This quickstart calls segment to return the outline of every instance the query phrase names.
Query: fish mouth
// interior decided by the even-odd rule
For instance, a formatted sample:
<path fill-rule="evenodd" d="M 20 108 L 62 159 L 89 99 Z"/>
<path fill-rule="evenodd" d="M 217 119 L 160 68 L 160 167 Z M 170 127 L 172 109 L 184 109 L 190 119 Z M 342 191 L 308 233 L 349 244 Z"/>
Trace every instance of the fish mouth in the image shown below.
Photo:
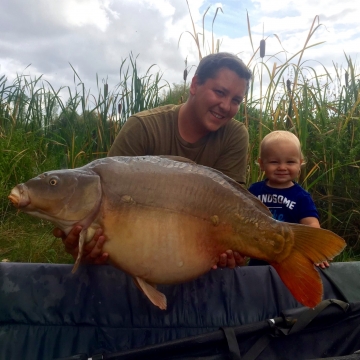
<path fill-rule="evenodd" d="M 8 198 L 13 204 L 16 208 L 20 209 L 25 207 L 29 205 L 30 204 L 30 200 L 26 186 L 23 184 L 19 184 L 21 185 L 18 185 L 12 189 Z"/>

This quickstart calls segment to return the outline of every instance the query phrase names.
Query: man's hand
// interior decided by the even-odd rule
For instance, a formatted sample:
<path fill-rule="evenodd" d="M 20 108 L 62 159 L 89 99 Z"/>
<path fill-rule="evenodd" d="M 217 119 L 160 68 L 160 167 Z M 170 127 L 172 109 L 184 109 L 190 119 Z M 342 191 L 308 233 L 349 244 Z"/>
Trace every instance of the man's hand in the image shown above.
<path fill-rule="evenodd" d="M 218 263 L 211 268 L 216 269 L 218 268 L 216 267 L 220 267 L 222 268 L 227 267 L 231 269 L 235 268 L 237 266 L 242 266 L 246 265 L 246 257 L 242 255 L 237 252 L 233 252 L 232 250 L 227 250 L 226 252 L 220 255 Z"/>
<path fill-rule="evenodd" d="M 83 256 L 80 263 L 95 264 L 106 264 L 108 260 L 109 256 L 107 253 L 103 253 L 102 250 L 105 241 L 105 237 L 103 235 L 102 229 L 97 229 L 93 237 L 90 242 L 86 243 L 83 250 Z M 58 238 L 61 238 L 64 244 L 66 252 L 72 255 L 75 260 L 78 254 L 78 249 L 79 235 L 82 229 L 82 226 L 75 226 L 70 232 L 67 237 L 64 232 L 57 228 L 53 229 L 53 235 Z"/>

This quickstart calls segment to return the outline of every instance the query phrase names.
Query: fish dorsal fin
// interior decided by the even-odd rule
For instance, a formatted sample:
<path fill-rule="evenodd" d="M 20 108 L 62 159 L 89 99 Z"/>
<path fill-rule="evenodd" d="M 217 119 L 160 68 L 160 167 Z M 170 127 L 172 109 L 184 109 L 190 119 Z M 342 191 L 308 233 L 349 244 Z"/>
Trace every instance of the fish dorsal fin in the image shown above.
<path fill-rule="evenodd" d="M 255 196 L 251 193 L 244 187 L 238 183 L 234 180 L 231 179 L 231 184 L 238 189 L 247 197 L 251 200 L 258 210 L 271 217 L 272 217 L 272 214 L 266 205 L 265 205 Z"/>
<path fill-rule="evenodd" d="M 222 177 L 233 187 L 240 192 L 253 203 L 256 208 L 263 213 L 268 216 L 272 217 L 272 214 L 266 205 L 265 205 L 256 197 L 252 194 L 243 186 L 237 182 L 233 179 L 225 175 L 221 172 L 214 169 L 212 170 L 216 172 Z"/>
<path fill-rule="evenodd" d="M 158 157 L 167 159 L 180 162 L 188 163 L 193 164 L 197 164 L 194 161 L 184 157 L 171 155 L 159 155 Z"/>
<path fill-rule="evenodd" d="M 272 217 L 272 214 L 268 208 L 257 198 L 252 194 L 244 187 L 233 179 L 225 175 L 221 172 L 218 170 L 212 168 L 208 168 L 212 171 L 217 173 L 236 189 L 239 191 L 255 205 L 257 209 L 268 216 Z M 167 155 L 160 155 L 158 157 L 180 162 L 188 163 L 190 164 L 197 165 L 194 161 L 190 160 L 190 159 L 179 156 Z"/>

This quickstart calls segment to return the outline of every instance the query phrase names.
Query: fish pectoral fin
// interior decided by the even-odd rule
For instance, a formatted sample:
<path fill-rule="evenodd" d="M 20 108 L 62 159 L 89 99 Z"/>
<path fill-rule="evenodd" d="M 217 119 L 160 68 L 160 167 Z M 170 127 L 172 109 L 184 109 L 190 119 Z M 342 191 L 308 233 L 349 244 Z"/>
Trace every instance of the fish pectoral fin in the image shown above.
<path fill-rule="evenodd" d="M 87 235 L 87 229 L 83 229 L 80 233 L 79 237 L 78 254 L 78 255 L 72 270 L 72 273 L 75 273 L 77 270 L 80 264 L 81 259 L 83 254 L 83 250 L 85 242 Z"/>
<path fill-rule="evenodd" d="M 167 306 L 167 300 L 165 295 L 157 290 L 156 291 L 155 285 L 150 284 L 144 280 L 138 277 L 133 277 L 133 279 L 137 287 L 143 291 L 144 293 L 154 305 L 158 307 L 162 310 L 166 310 Z"/>

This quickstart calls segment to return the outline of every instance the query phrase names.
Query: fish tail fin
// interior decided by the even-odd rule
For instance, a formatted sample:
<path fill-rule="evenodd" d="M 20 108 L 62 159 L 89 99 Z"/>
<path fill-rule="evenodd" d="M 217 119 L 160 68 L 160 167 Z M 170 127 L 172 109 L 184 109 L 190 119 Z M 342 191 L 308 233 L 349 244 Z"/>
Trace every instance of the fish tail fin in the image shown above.
<path fill-rule="evenodd" d="M 273 262 L 269 262 L 275 269 L 284 283 L 289 289 L 295 299 L 304 305 L 310 307 L 314 307 L 322 300 L 323 290 L 321 278 L 314 264 L 329 260 L 340 254 L 346 245 L 345 241 L 340 237 L 334 233 L 328 230 L 296 224 L 289 224 L 294 235 L 294 246 L 287 258 L 279 263 Z"/>

